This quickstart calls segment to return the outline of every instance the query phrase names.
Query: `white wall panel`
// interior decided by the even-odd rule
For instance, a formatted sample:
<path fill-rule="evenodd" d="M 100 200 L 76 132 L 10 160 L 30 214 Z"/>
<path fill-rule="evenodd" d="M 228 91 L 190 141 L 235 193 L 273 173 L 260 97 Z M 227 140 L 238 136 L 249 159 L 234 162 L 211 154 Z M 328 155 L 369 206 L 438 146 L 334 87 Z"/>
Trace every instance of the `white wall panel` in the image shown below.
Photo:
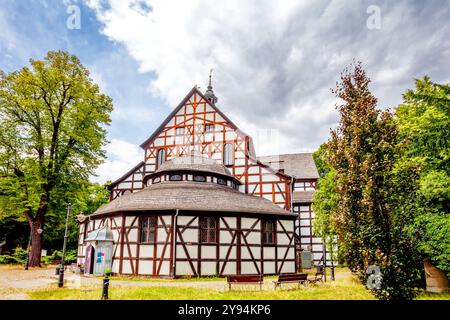
<path fill-rule="evenodd" d="M 202 259 L 215 259 L 217 258 L 216 251 L 216 246 L 201 245 L 201 255 Z"/>
<path fill-rule="evenodd" d="M 204 275 L 215 275 L 216 273 L 216 262 L 201 262 L 201 274 Z"/>
<path fill-rule="evenodd" d="M 140 257 L 145 258 L 153 258 L 153 245 L 140 245 Z"/>
<path fill-rule="evenodd" d="M 146 275 L 151 275 L 153 272 L 153 261 L 149 260 L 140 260 L 139 263 L 139 274 Z"/>
<path fill-rule="evenodd" d="M 275 248 L 273 247 L 265 247 L 263 248 L 264 254 L 263 252 L 264 256 L 264 259 L 275 259 Z"/>
<path fill-rule="evenodd" d="M 258 273 L 255 267 L 253 262 L 241 262 L 241 274 L 258 274 Z"/>
<path fill-rule="evenodd" d="M 228 246 L 221 246 L 220 249 L 220 257 L 221 259 L 225 259 L 230 247 Z M 236 257 L 236 247 L 232 247 L 228 259 L 235 259 Z"/>
<path fill-rule="evenodd" d="M 264 266 L 264 273 L 267 274 L 272 273 L 276 273 L 275 266 L 275 262 L 274 262 L 266 261 L 268 262 L 263 262 Z"/>
<path fill-rule="evenodd" d="M 185 261 L 182 262 L 178 261 L 176 263 L 176 274 L 179 275 L 193 275 L 193 272 L 190 266 L 189 262 Z"/>

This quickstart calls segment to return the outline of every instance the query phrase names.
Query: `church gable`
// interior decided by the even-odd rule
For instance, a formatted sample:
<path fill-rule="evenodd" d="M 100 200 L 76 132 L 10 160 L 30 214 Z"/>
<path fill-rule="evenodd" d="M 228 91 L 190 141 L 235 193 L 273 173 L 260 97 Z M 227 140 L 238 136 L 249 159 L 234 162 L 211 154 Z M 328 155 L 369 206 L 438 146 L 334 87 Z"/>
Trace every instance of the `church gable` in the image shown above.
<path fill-rule="evenodd" d="M 164 160 L 168 160 L 174 157 L 186 155 L 194 150 L 211 158 L 220 161 L 224 161 L 224 148 L 228 148 L 227 152 L 230 152 L 230 166 L 236 160 L 245 158 L 246 152 L 246 136 L 238 130 L 236 126 L 216 107 L 211 104 L 195 87 L 178 107 L 169 116 L 165 121 L 163 126 L 157 129 L 157 133 L 153 135 L 151 140 L 144 146 L 145 152 L 146 172 L 151 172 L 155 171 L 157 167 L 158 153 L 164 156 Z M 224 146 L 229 143 L 233 146 L 231 148 Z"/>
<path fill-rule="evenodd" d="M 165 161 L 173 158 L 187 155 L 194 151 L 215 160 L 222 162 L 241 183 L 240 191 L 256 196 L 263 197 L 286 209 L 290 210 L 290 177 L 276 171 L 256 159 L 251 138 L 242 131 L 215 106 L 216 99 L 209 99 L 195 87 L 194 87 L 158 128 L 141 146 L 145 151 L 144 163 L 141 171 L 135 172 L 142 177 L 157 170 L 158 166 Z M 129 177 L 119 180 L 110 187 L 113 199 L 127 191 L 123 189 L 132 182 L 130 178 L 136 176 L 130 172 Z M 139 191 L 145 186 L 141 183 L 135 181 L 130 188 L 130 192 Z M 212 90 L 208 93 L 214 95 Z"/>

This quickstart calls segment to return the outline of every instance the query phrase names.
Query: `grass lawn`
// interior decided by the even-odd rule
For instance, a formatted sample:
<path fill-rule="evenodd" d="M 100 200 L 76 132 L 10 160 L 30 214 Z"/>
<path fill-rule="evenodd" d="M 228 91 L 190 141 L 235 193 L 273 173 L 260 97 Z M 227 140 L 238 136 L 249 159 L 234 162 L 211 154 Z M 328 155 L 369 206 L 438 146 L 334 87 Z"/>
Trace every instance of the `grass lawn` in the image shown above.
<path fill-rule="evenodd" d="M 279 300 L 373 300 L 374 298 L 369 291 L 354 278 L 351 273 L 344 269 L 337 270 L 337 274 L 336 281 L 313 285 L 306 287 L 297 288 L 289 290 L 288 286 L 284 290 L 243 291 L 236 286 L 236 290 L 228 291 L 219 290 L 216 288 L 198 288 L 185 286 L 181 287 L 167 286 L 148 286 L 142 287 L 120 286 L 114 286 L 114 281 L 111 281 L 109 293 L 110 299 L 117 300 L 139 300 L 143 299 L 156 300 L 220 300 L 224 299 L 235 300 L 256 300 L 260 299 Z M 101 296 L 101 286 L 95 289 L 91 288 L 79 289 L 56 289 L 54 288 L 36 291 L 29 291 L 28 294 L 31 299 L 41 299 L 45 300 L 50 299 L 61 300 L 65 299 L 82 300 L 98 300 Z M 421 293 L 418 298 L 422 300 L 429 299 L 437 299 L 450 300 L 450 293 L 442 294 Z M 180 282 L 186 284 L 187 281 L 198 281 L 199 279 L 168 280 L 144 279 L 134 279 L 134 281 L 169 282 Z M 223 281 L 225 289 L 225 280 L 222 278 L 206 278 L 205 281 L 214 280 L 219 281 Z M 270 282 L 275 277 L 265 277 L 265 282 Z M 118 280 L 130 280 L 129 278 L 115 278 Z"/>

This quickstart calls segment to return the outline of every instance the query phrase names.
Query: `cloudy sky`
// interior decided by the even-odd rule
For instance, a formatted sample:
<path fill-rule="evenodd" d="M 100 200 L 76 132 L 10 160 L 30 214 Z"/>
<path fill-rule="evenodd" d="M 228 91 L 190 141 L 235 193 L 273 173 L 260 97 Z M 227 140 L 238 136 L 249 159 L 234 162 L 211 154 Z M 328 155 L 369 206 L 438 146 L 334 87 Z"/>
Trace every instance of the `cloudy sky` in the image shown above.
<path fill-rule="evenodd" d="M 328 138 L 330 129 L 337 124 L 336 100 L 330 91 L 338 79 L 341 71 L 355 59 L 362 61 L 372 81 L 372 90 L 378 99 L 380 108 L 392 108 L 401 102 L 401 94 L 414 85 L 414 79 L 428 75 L 436 82 L 450 82 L 450 1 L 312 1 L 238 0 L 234 1 L 106 0 L 0 0 L 0 69 L 9 72 L 27 65 L 29 58 L 40 59 L 50 50 L 66 50 L 77 55 L 104 92 L 112 97 L 115 107 L 109 132 L 108 159 L 98 170 L 98 176 L 92 179 L 101 182 L 119 177 L 143 158 L 143 151 L 138 147 L 153 131 L 194 85 L 206 89 L 209 70 L 213 68 L 213 85 L 219 100 L 218 105 L 239 127 L 253 136 L 258 155 L 313 151 Z"/>

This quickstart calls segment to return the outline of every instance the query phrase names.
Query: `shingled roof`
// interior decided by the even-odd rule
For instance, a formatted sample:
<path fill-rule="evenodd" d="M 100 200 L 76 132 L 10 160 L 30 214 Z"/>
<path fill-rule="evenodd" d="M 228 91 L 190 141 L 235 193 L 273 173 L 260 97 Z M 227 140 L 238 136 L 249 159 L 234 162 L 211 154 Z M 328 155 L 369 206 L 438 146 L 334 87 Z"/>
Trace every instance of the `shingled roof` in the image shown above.
<path fill-rule="evenodd" d="M 293 176 L 298 179 L 318 179 L 319 175 L 313 158 L 312 153 L 298 153 L 296 154 L 284 154 L 278 155 L 264 156 L 258 157 L 258 160 L 270 166 L 276 170 L 284 170 L 284 173 L 288 175 Z"/>
<path fill-rule="evenodd" d="M 219 174 L 225 176 L 229 177 L 235 180 L 237 180 L 226 167 L 221 163 L 217 161 L 207 157 L 199 153 L 194 150 L 191 155 L 179 157 L 174 158 L 165 162 L 159 166 L 155 173 L 185 170 L 194 171 L 199 171 Z"/>
<path fill-rule="evenodd" d="M 274 204 L 267 199 L 242 193 L 234 189 L 229 187 L 207 182 L 177 181 L 178 182 L 170 181 L 153 184 L 138 192 L 124 195 L 100 207 L 92 216 L 117 212 L 138 211 L 176 210 L 175 209 L 194 211 L 221 212 L 230 212 L 235 214 L 244 213 L 253 213 L 291 217 L 296 217 L 296 215 Z"/>

